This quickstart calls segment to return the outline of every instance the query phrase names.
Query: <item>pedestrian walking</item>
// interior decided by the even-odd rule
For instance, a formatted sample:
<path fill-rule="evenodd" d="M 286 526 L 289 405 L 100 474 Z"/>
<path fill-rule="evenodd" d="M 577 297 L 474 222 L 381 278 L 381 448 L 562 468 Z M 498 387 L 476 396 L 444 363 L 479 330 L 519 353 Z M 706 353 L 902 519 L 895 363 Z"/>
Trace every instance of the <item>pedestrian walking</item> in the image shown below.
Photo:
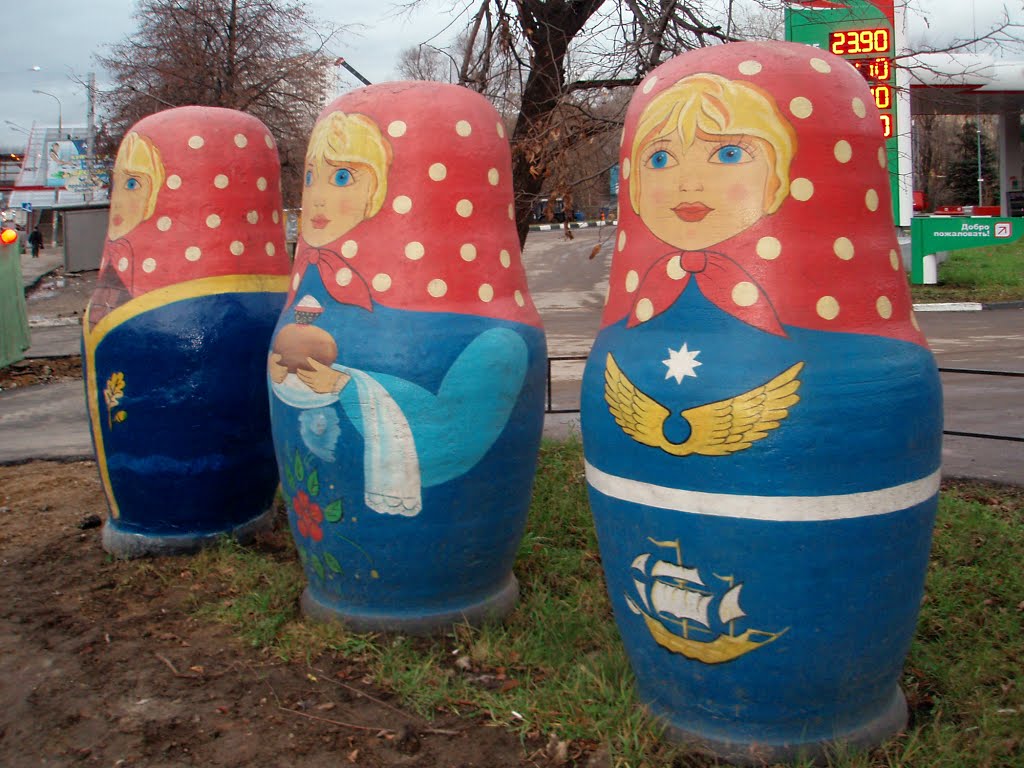
<path fill-rule="evenodd" d="M 42 249 L 43 239 L 38 227 L 37 225 L 30 234 L 28 240 L 31 247 L 32 255 L 33 258 L 38 258 L 40 250 Z"/>

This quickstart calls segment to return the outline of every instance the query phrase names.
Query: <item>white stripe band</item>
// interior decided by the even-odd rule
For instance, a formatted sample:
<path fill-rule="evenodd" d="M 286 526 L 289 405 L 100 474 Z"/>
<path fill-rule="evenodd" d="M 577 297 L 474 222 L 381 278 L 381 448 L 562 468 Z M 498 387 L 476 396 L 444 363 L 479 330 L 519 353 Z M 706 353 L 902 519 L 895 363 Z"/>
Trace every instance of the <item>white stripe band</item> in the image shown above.
<path fill-rule="evenodd" d="M 939 490 L 941 470 L 915 481 L 879 490 L 836 495 L 808 496 L 760 496 L 699 492 L 666 487 L 620 477 L 606 473 L 585 462 L 586 477 L 589 484 L 600 493 L 614 498 L 658 508 L 704 515 L 773 521 L 800 522 L 846 519 L 887 514 L 908 508 L 928 500 Z"/>

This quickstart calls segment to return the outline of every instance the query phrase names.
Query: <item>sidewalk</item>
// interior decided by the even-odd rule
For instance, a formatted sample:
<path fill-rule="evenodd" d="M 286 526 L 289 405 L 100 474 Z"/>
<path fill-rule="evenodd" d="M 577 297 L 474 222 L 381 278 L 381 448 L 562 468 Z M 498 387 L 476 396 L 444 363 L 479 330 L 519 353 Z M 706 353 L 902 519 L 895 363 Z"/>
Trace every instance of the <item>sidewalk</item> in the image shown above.
<path fill-rule="evenodd" d="M 0 465 L 37 459 L 74 460 L 93 458 L 82 383 L 75 381 L 0 391 Z M 1024 310 L 1018 308 L 972 312 L 956 311 L 923 313 L 919 319 L 941 367 L 1017 371 L 1024 369 Z M 946 429 L 993 434 L 1024 435 L 1024 407 L 1016 389 L 1019 379 L 988 379 L 982 376 L 944 375 L 943 381 L 946 404 Z M 956 436 L 944 437 L 943 472 L 946 477 L 968 477 L 1024 486 L 1024 443 Z M 80 355 L 80 327 L 78 318 L 51 318 L 34 316 L 30 304 L 31 346 L 25 355 L 30 359 Z M 34 287 L 64 263 L 58 252 L 45 252 L 39 259 L 22 258 L 25 288 Z M 579 435 L 579 413 L 546 415 L 544 435 L 557 440 Z"/>

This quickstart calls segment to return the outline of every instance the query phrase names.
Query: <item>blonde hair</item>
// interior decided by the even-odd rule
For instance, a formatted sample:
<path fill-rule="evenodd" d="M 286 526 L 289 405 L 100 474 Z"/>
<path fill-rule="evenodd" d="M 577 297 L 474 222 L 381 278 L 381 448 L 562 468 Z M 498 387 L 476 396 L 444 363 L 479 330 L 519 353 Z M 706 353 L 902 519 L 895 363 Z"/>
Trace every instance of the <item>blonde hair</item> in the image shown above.
<path fill-rule="evenodd" d="M 771 152 L 773 174 L 765 191 L 764 209 L 766 213 L 774 213 L 789 194 L 789 169 L 796 147 L 796 133 L 768 93 L 747 82 L 730 80 L 715 74 L 704 73 L 685 77 L 655 97 L 644 109 L 639 118 L 630 158 L 632 173 L 630 184 L 630 201 L 634 211 L 638 211 L 640 188 L 637 170 L 642 162 L 641 151 L 653 139 L 676 130 L 685 147 L 690 146 L 699 133 L 710 136 L 749 136 L 763 141 Z"/>
<path fill-rule="evenodd" d="M 130 175 L 145 175 L 151 180 L 151 188 L 143 219 L 148 219 L 154 212 L 159 191 L 164 181 L 165 171 L 160 152 L 151 140 L 132 130 L 124 138 L 119 148 L 115 162 L 115 170 L 121 170 Z"/>
<path fill-rule="evenodd" d="M 374 121 L 362 114 L 346 114 L 342 112 L 332 112 L 314 126 L 307 149 L 306 162 L 321 158 L 332 165 L 338 166 L 347 163 L 358 163 L 368 166 L 374 174 L 374 189 L 367 204 L 366 217 L 372 217 L 382 208 L 387 191 L 387 177 L 393 157 L 391 147 Z"/>

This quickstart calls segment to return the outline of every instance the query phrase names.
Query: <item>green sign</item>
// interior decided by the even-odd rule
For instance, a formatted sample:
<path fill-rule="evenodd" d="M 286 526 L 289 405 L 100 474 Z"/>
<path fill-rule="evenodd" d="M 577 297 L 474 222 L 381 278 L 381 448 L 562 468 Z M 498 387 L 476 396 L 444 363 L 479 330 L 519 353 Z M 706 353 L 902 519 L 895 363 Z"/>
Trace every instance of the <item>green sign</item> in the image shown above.
<path fill-rule="evenodd" d="M 896 69 L 895 63 L 896 41 L 893 0 L 847 0 L 833 5 L 816 0 L 788 0 L 785 12 L 786 40 L 814 46 L 844 58 L 864 76 L 880 114 L 882 135 L 886 141 L 894 220 L 900 223 L 899 162 L 897 123 Z"/>
<path fill-rule="evenodd" d="M 1024 236 L 1024 218 L 991 218 L 939 217 L 914 217 L 911 222 L 912 259 L 911 268 L 911 283 L 923 284 L 925 280 L 925 257 L 944 251 L 1012 243 Z"/>

